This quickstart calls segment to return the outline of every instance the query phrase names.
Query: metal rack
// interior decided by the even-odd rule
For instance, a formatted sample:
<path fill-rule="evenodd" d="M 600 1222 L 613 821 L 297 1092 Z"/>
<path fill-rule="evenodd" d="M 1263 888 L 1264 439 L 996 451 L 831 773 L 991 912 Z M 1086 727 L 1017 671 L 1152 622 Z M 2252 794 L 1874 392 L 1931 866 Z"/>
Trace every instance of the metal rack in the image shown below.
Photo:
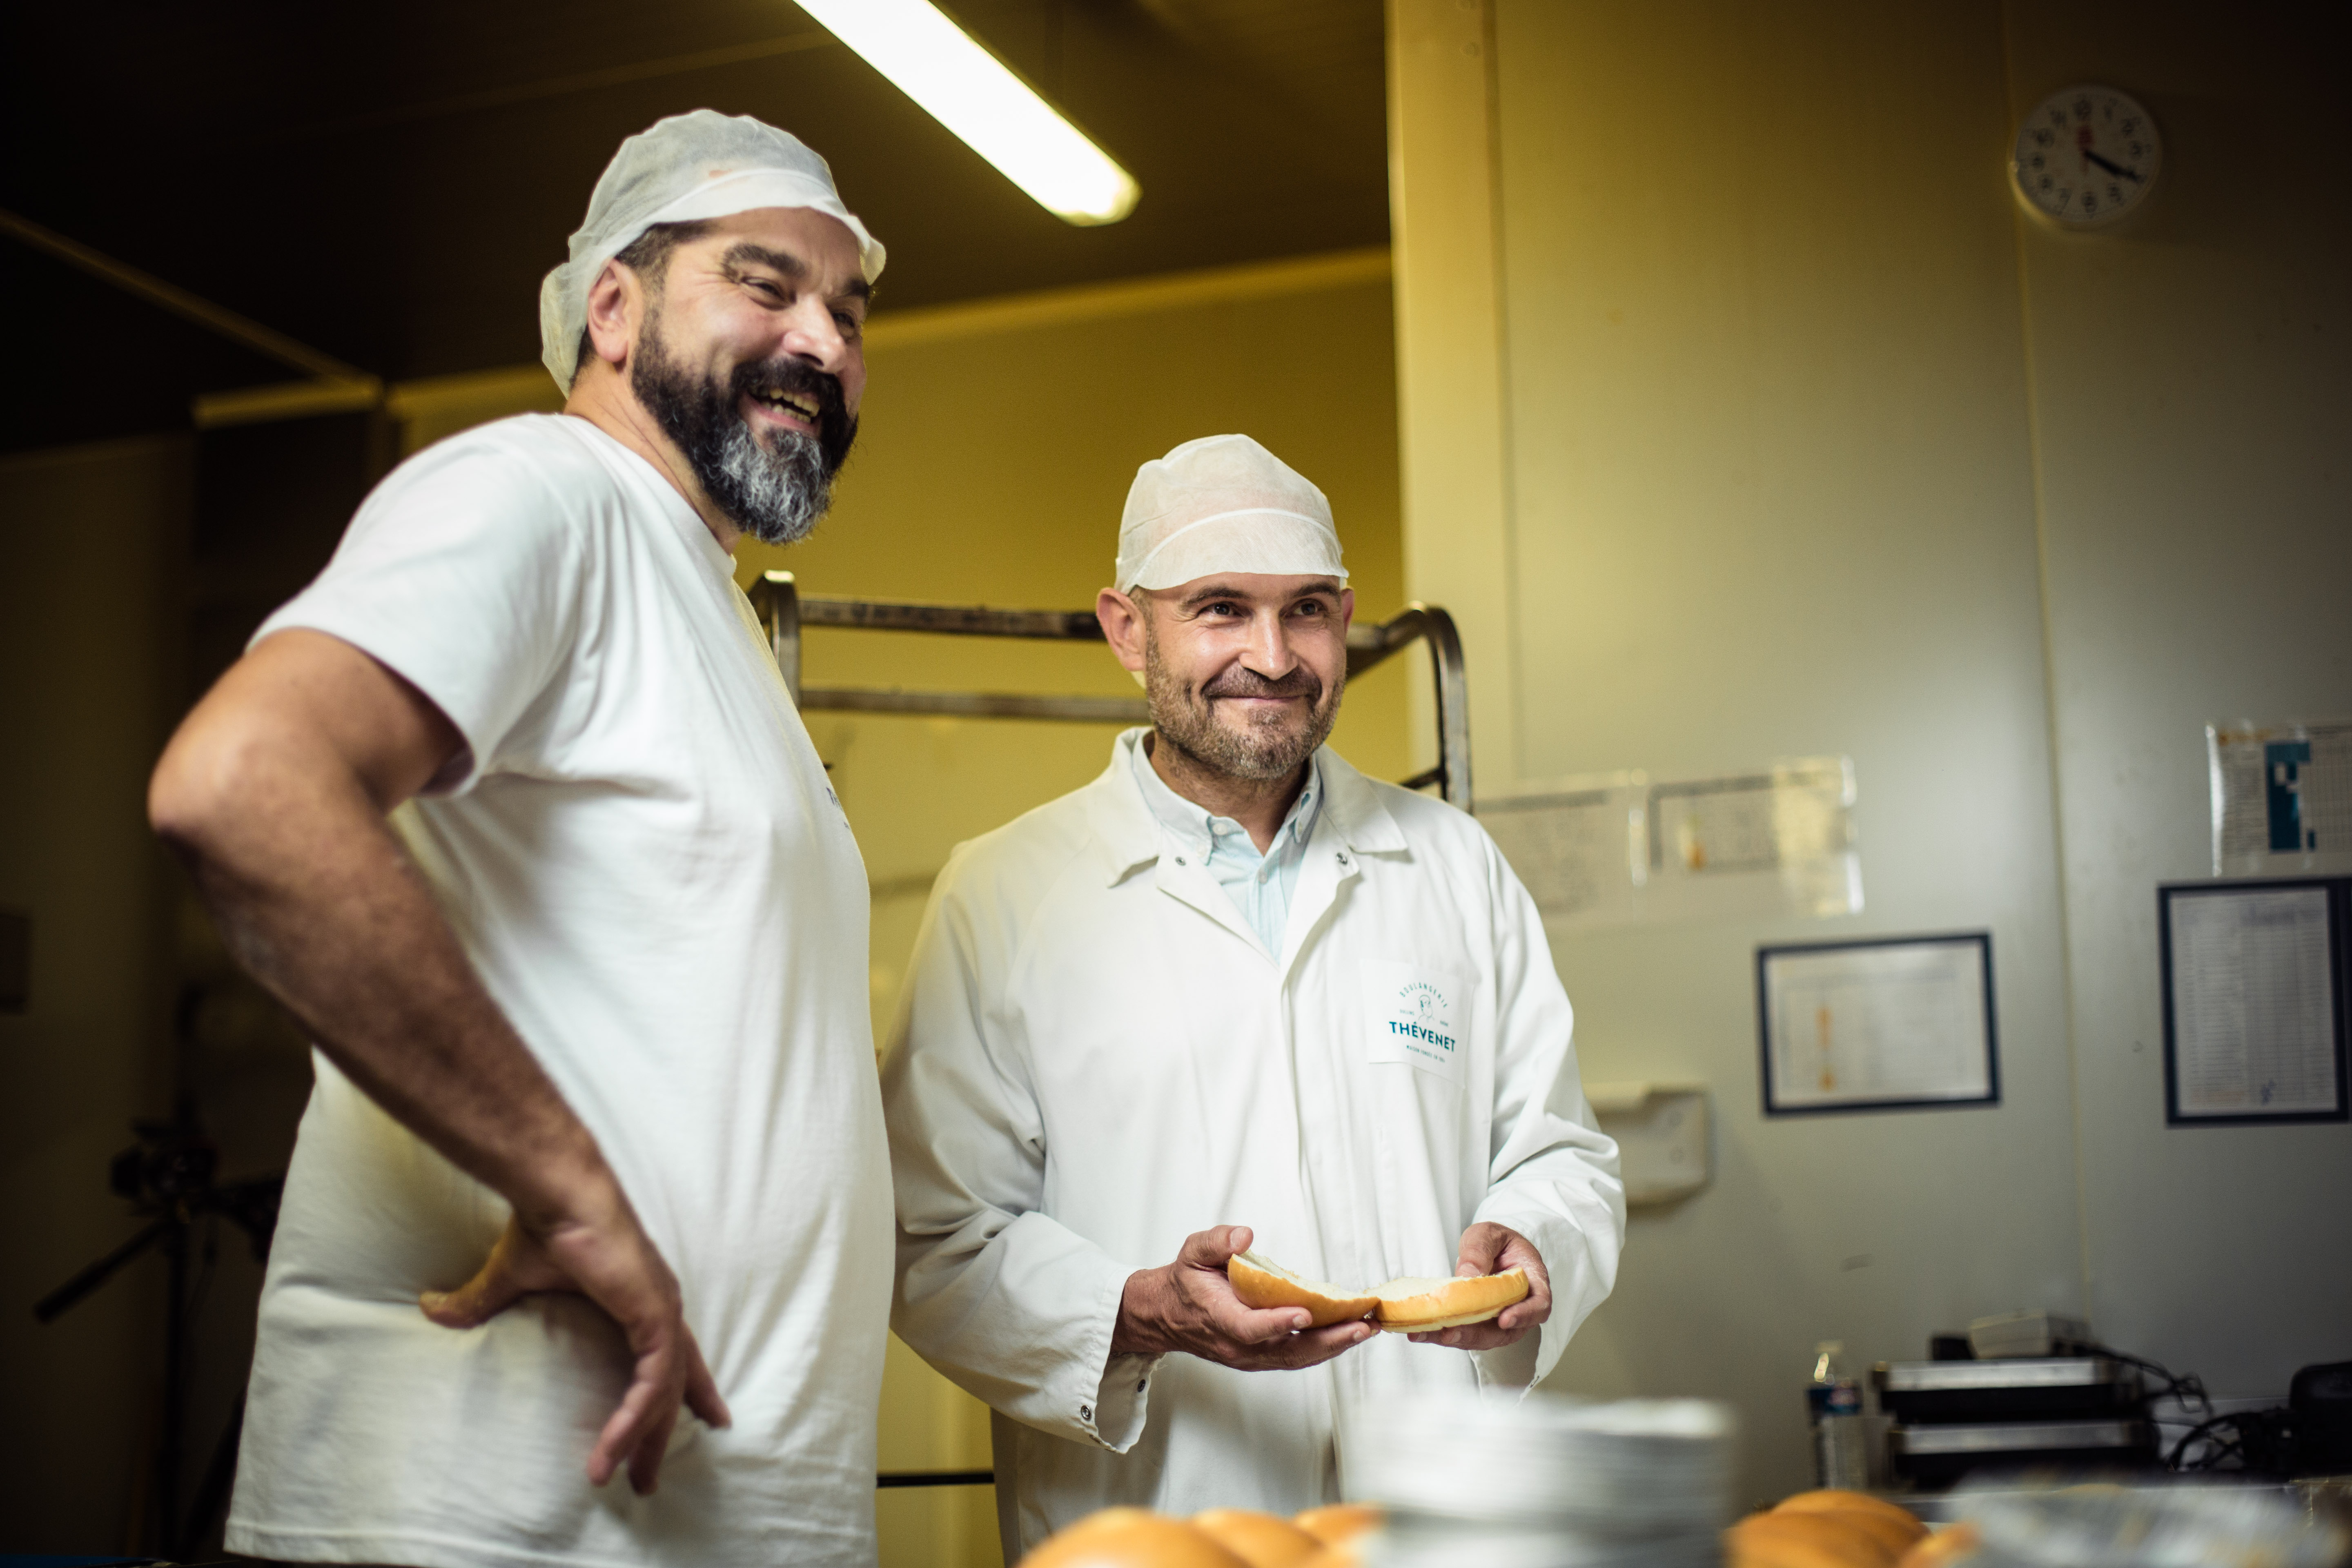
<path fill-rule="evenodd" d="M 802 686 L 801 629 L 814 626 L 1097 643 L 1105 638 L 1092 611 L 1013 610 L 802 595 L 790 572 L 768 571 L 752 586 L 750 595 L 785 683 L 801 710 L 1133 724 L 1150 723 L 1148 705 L 1141 698 L 892 689 Z M 1347 637 L 1347 672 L 1352 680 L 1416 641 L 1426 641 L 1432 653 L 1439 749 L 1438 765 L 1401 783 L 1408 788 L 1438 787 L 1444 799 L 1465 812 L 1473 807 L 1465 679 L 1460 638 L 1450 615 L 1439 607 L 1414 603 L 1386 624 L 1351 626 Z"/>

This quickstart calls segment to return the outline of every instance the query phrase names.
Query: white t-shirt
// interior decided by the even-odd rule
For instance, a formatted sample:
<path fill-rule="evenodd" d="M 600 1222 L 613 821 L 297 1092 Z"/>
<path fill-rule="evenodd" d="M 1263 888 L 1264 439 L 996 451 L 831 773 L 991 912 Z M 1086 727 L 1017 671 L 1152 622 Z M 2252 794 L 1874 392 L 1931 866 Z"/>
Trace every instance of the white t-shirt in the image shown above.
<path fill-rule="evenodd" d="M 472 1331 L 433 1325 L 415 1299 L 468 1278 L 505 1224 L 508 1206 L 375 1107 L 323 1058 L 295 1152 L 265 1287 L 228 1547 L 268 1558 L 476 1568 L 529 1564 L 871 1564 L 876 1423 L 891 1274 L 893 1214 L 867 1010 L 867 884 L 851 831 L 716 541 L 656 470 L 583 419 L 531 415 L 438 443 L 398 469 L 364 503 L 326 572 L 256 634 L 315 627 L 362 648 L 424 690 L 462 731 L 468 752 L 394 820 L 490 993 L 593 1134 L 683 1289 L 685 1310 L 735 1419 L 723 1432 L 683 1415 L 654 1497 L 587 1483 L 584 1462 L 626 1382 L 630 1362 L 616 1326 L 577 1295 L 533 1296 Z"/>

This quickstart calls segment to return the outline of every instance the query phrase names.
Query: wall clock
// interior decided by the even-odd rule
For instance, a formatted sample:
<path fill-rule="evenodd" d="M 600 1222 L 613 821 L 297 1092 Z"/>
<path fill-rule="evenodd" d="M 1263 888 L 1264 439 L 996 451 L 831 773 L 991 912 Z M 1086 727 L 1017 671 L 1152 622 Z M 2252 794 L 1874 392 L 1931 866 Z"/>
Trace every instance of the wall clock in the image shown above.
<path fill-rule="evenodd" d="M 2116 221 L 2144 204 L 2161 167 L 2161 142 L 2154 121 L 2140 103 L 2116 89 L 2080 84 L 2052 94 L 2029 113 L 2019 127 L 2010 164 L 2013 187 L 2029 207 L 2067 228 L 2093 228 Z"/>

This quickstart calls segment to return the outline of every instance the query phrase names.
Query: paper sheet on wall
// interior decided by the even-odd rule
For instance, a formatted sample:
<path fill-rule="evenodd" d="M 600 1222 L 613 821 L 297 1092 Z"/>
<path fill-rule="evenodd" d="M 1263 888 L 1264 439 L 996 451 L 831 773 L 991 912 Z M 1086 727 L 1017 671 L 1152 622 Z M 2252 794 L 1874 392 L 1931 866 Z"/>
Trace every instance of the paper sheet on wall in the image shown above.
<path fill-rule="evenodd" d="M 1789 760 L 1749 773 L 1654 784 L 1639 773 L 1581 776 L 1479 802 L 1476 813 L 1550 923 L 1569 927 L 1653 921 L 1843 914 L 1862 909 L 1862 884 L 1853 827 L 1855 784 L 1851 763 L 1842 756 Z"/>
<path fill-rule="evenodd" d="M 1760 957 L 1770 1076 L 1769 1110 L 1809 1110 L 1853 1105 L 1990 1099 L 1994 1069 L 1986 1003 L 1985 948 L 1975 939 L 1938 940 L 1794 951 L 1768 951 Z"/>
<path fill-rule="evenodd" d="M 1477 816 L 1546 918 L 1570 923 L 1630 918 L 1634 892 L 1646 878 L 1644 819 L 1646 787 L 1639 774 L 1613 774 L 1563 781 L 1540 791 L 1480 801 Z"/>
<path fill-rule="evenodd" d="M 1864 899 L 1852 819 L 1856 793 L 1853 766 L 1843 756 L 1788 759 L 1757 773 L 1654 784 L 1648 804 L 1649 914 L 1663 919 L 1796 913 L 1818 917 L 1860 912 Z"/>
<path fill-rule="evenodd" d="M 2174 892 L 2168 901 L 2175 1106 L 2180 1119 L 2329 1113 L 2341 1109 L 2327 887 L 2314 886 Z"/>
<path fill-rule="evenodd" d="M 2352 869 L 2352 721 L 2276 721 L 2209 724 L 2206 731 L 2210 786 L 2213 870 L 2217 876 L 2270 874 L 2285 871 Z"/>

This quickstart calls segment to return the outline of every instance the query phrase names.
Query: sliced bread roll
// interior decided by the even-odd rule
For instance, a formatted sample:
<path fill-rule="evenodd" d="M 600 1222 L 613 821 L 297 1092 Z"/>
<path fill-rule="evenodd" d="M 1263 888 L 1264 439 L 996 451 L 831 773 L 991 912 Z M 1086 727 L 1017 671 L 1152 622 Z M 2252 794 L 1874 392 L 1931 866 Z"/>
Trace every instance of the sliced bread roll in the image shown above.
<path fill-rule="evenodd" d="M 1320 1327 L 1375 1315 L 1380 1328 L 1395 1332 L 1422 1332 L 1487 1321 L 1528 1296 L 1530 1289 L 1523 1268 L 1481 1278 L 1400 1278 L 1366 1292 L 1305 1278 L 1255 1252 L 1243 1252 L 1229 1260 L 1226 1271 L 1241 1301 L 1256 1310 L 1297 1306 L 1309 1310 L 1311 1327 Z"/>
<path fill-rule="evenodd" d="M 1402 1278 L 1376 1288 L 1378 1324 L 1386 1331 L 1409 1333 L 1427 1331 L 1485 1321 L 1528 1297 L 1530 1289 L 1524 1268 L 1515 1268 L 1495 1275 L 1453 1279 Z"/>
<path fill-rule="evenodd" d="M 1365 1318 L 1380 1304 L 1376 1296 L 1322 1281 L 1307 1279 L 1255 1252 L 1242 1252 L 1229 1260 L 1226 1271 L 1236 1294 L 1245 1306 L 1259 1310 L 1290 1307 L 1305 1308 L 1310 1313 L 1310 1326 L 1318 1327 Z"/>

